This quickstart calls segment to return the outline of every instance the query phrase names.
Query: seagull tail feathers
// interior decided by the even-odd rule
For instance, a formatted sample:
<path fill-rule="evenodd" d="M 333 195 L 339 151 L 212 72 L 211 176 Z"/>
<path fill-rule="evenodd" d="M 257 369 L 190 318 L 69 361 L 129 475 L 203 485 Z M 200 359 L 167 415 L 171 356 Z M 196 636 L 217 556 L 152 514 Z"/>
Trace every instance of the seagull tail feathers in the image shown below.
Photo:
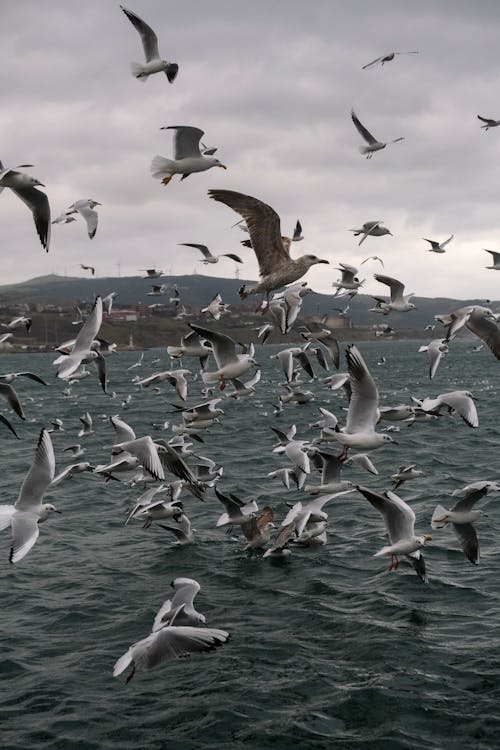
<path fill-rule="evenodd" d="M 152 159 L 151 166 L 151 172 L 152 176 L 156 178 L 161 179 L 172 174 L 173 161 L 158 155 L 157 155 Z"/>

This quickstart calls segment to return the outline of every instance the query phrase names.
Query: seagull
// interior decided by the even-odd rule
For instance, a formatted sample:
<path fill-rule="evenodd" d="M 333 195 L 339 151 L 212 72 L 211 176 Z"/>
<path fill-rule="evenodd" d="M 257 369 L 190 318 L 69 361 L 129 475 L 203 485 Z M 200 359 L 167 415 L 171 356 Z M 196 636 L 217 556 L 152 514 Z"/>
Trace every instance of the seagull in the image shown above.
<path fill-rule="evenodd" d="M 76 444 L 74 445 L 70 445 L 63 449 L 64 452 L 71 452 L 71 456 L 74 460 L 75 459 L 82 457 L 85 453 L 85 448 L 83 448 L 80 444 Z"/>
<path fill-rule="evenodd" d="M 33 165 L 23 165 L 10 169 L 4 167 L 0 160 L 0 192 L 6 187 L 11 189 L 13 193 L 25 203 L 32 213 L 37 233 L 43 248 L 48 252 L 50 243 L 51 218 L 49 202 L 46 194 L 36 189 L 36 186 L 44 187 L 43 183 L 22 172 L 18 172 L 17 169 L 29 167 Z"/>
<path fill-rule="evenodd" d="M 184 356 L 195 356 L 199 358 L 201 367 L 203 368 L 209 355 L 211 352 L 211 348 L 207 347 L 203 342 L 203 338 L 193 330 L 181 338 L 181 344 L 178 346 L 167 346 L 167 353 L 171 358 L 180 359 Z"/>
<path fill-rule="evenodd" d="M 26 377 L 47 387 L 49 384 L 36 374 L 29 372 L 14 372 L 16 373 L 11 373 L 0 375 L 0 382 L 9 384 L 19 377 Z"/>
<path fill-rule="evenodd" d="M 395 143 L 404 140 L 404 138 L 400 137 L 388 142 L 379 142 L 360 122 L 353 109 L 351 111 L 351 118 L 355 126 L 360 134 L 367 143 L 368 145 L 359 147 L 360 153 L 365 154 L 367 159 L 371 159 L 374 152 L 385 148 L 388 143 Z"/>
<path fill-rule="evenodd" d="M 171 613 L 170 624 L 162 626 L 157 620 L 163 615 L 163 605 L 155 619 L 151 634 L 145 638 L 132 644 L 124 655 L 120 657 L 114 665 L 113 677 L 119 676 L 130 667 L 133 667 L 126 679 L 127 683 L 132 679 L 138 669 L 150 669 L 162 661 L 189 655 L 197 652 L 210 651 L 226 643 L 229 638 L 229 633 L 221 629 L 175 625 L 175 621 L 186 605 L 182 604 L 175 611 Z"/>
<path fill-rule="evenodd" d="M 223 303 L 221 293 L 217 293 L 206 307 L 201 308 L 200 313 L 207 313 L 211 318 L 215 320 L 219 320 L 223 314 L 229 311 L 229 304 Z"/>
<path fill-rule="evenodd" d="M 80 267 L 84 270 L 88 270 L 90 271 L 92 276 L 96 275 L 95 274 L 95 267 L 88 266 L 83 264 L 80 264 Z"/>
<path fill-rule="evenodd" d="M 13 318 L 8 324 L 2 323 L 2 327 L 13 329 L 24 326 L 26 329 L 26 331 L 29 335 L 32 325 L 32 319 L 23 315 L 19 317 Z"/>
<path fill-rule="evenodd" d="M 164 520 L 170 518 L 179 519 L 183 511 L 183 504 L 178 500 L 167 502 L 153 498 L 160 493 L 164 492 L 169 489 L 162 484 L 158 487 L 155 487 L 144 492 L 137 500 L 136 504 L 125 520 L 124 527 L 133 518 L 143 521 L 143 528 L 149 528 L 154 521 Z"/>
<path fill-rule="evenodd" d="M 97 212 L 94 210 L 95 206 L 101 206 L 102 204 L 92 199 L 80 199 L 71 205 L 67 210 L 68 213 L 79 213 L 86 222 L 88 235 L 91 240 L 95 235 L 97 230 L 98 216 Z"/>
<path fill-rule="evenodd" d="M 429 379 L 432 380 L 436 373 L 442 357 L 444 354 L 448 353 L 449 349 L 447 344 L 444 340 L 436 339 L 427 344 L 422 346 L 418 349 L 418 353 L 427 352 L 429 357 Z"/>
<path fill-rule="evenodd" d="M 158 155 L 154 157 L 151 163 L 151 172 L 153 177 L 161 180 L 163 185 L 167 185 L 175 174 L 183 175 L 181 180 L 193 173 L 205 171 L 213 167 L 219 167 L 226 169 L 228 168 L 215 157 L 202 155 L 199 146 L 200 141 L 204 133 L 199 128 L 188 126 L 166 126 L 159 129 L 169 129 L 174 130 L 174 159 L 168 159 Z"/>
<path fill-rule="evenodd" d="M 426 541 L 431 541 L 432 537 L 428 535 L 415 536 L 414 527 L 416 518 L 413 509 L 393 492 L 388 491 L 383 495 L 362 486 L 357 486 L 358 491 L 382 514 L 391 544 L 378 551 L 375 556 L 391 555 L 391 564 L 388 570 L 394 570 L 399 566 L 398 555 L 404 555 L 409 557 L 415 570 L 423 582 L 428 582 L 423 556 L 420 551 Z"/>
<path fill-rule="evenodd" d="M 80 329 L 70 354 L 66 355 L 61 355 L 63 358 L 55 361 L 60 364 L 57 374 L 57 377 L 68 380 L 71 375 L 77 371 L 83 361 L 90 359 L 95 359 L 99 356 L 97 352 L 91 350 L 92 344 L 99 330 L 102 320 L 102 300 L 100 296 L 97 296 L 91 312 Z"/>
<path fill-rule="evenodd" d="M 269 206 L 257 199 L 247 195 L 232 191 L 215 189 L 209 191 L 209 195 L 212 199 L 224 203 L 242 216 L 248 227 L 252 247 L 257 258 L 261 280 L 258 284 L 248 287 L 242 287 L 239 291 L 240 297 L 244 298 L 250 294 L 265 293 L 268 302 L 270 292 L 300 279 L 312 265 L 319 263 L 328 264 L 328 260 L 322 260 L 313 255 L 304 255 L 295 260 L 291 259 L 289 254 L 291 239 L 282 237 L 280 226 L 280 219 L 277 213 Z"/>
<path fill-rule="evenodd" d="M 82 425 L 78 433 L 78 437 L 86 436 L 92 434 L 93 434 L 93 423 L 92 418 L 88 410 L 83 416 L 79 418 Z"/>
<path fill-rule="evenodd" d="M 361 265 L 365 263 L 370 260 L 377 261 L 378 261 L 381 263 L 382 267 L 384 267 L 384 263 L 382 259 L 378 256 L 373 255 L 375 256 L 370 256 L 361 261 Z"/>
<path fill-rule="evenodd" d="M 162 528 L 174 534 L 179 545 L 185 545 L 194 542 L 194 531 L 192 528 L 189 518 L 183 513 L 177 519 L 177 526 L 167 526 L 163 524 L 157 524 Z"/>
<path fill-rule="evenodd" d="M 67 467 L 56 476 L 54 478 L 51 483 L 51 487 L 55 485 L 67 478 L 72 478 L 75 474 L 79 473 L 88 472 L 93 472 L 95 467 L 88 462 L 82 462 L 74 464 Z"/>
<path fill-rule="evenodd" d="M 247 541 L 244 550 L 259 548 L 265 546 L 269 540 L 271 530 L 274 526 L 273 522 L 274 514 L 271 506 L 265 506 L 259 514 L 248 519 L 241 523 L 241 529 Z"/>
<path fill-rule="evenodd" d="M 141 352 L 138 360 L 127 368 L 127 370 L 135 369 L 136 368 L 142 366 L 143 361 L 144 357 L 144 352 Z"/>
<path fill-rule="evenodd" d="M 344 446 L 342 458 L 346 459 L 348 448 L 359 449 L 363 451 L 373 450 L 386 444 L 395 442 L 390 435 L 375 432 L 375 427 L 379 419 L 379 410 L 378 406 L 379 398 L 377 387 L 367 367 L 361 354 L 355 345 L 349 345 L 346 350 L 346 357 L 349 374 L 349 380 L 352 391 L 348 409 L 345 431 L 335 433 L 335 439 Z"/>
<path fill-rule="evenodd" d="M 425 473 L 423 471 L 415 469 L 415 465 L 403 465 L 398 468 L 397 472 L 390 477 L 393 482 L 394 482 L 392 490 L 394 491 L 399 488 L 400 485 L 409 480 L 417 478 L 423 475 Z"/>
<path fill-rule="evenodd" d="M 194 604 L 194 599 L 200 590 L 200 584 L 194 579 L 179 577 L 172 581 L 171 585 L 175 592 L 172 600 L 166 600 L 157 614 L 155 620 L 155 626 L 160 628 L 170 624 L 174 614 L 180 605 L 184 605 L 183 609 L 175 617 L 177 625 L 191 626 L 195 627 L 205 625 L 206 619 L 204 615 L 196 611 Z"/>
<path fill-rule="evenodd" d="M 480 127 L 485 129 L 485 132 L 489 129 L 500 125 L 500 120 L 497 120 L 483 117 L 477 114 L 477 118 L 485 124 Z"/>
<path fill-rule="evenodd" d="M 453 233 L 448 239 L 440 243 L 434 240 L 422 238 L 424 241 L 429 242 L 431 246 L 427 251 L 438 253 L 442 253 L 446 252 L 444 247 L 455 237 Z"/>
<path fill-rule="evenodd" d="M 492 251 L 493 250 L 484 249 L 484 251 L 490 253 L 492 256 L 492 261 L 493 265 L 491 266 L 486 267 L 487 269 L 496 270 L 500 270 L 500 252 Z"/>
<path fill-rule="evenodd" d="M 236 354 L 236 342 L 228 336 L 218 331 L 204 328 L 193 324 L 189 324 L 190 328 L 198 334 L 201 338 L 206 340 L 211 344 L 213 353 L 218 369 L 213 372 L 203 372 L 202 376 L 204 383 L 212 383 L 220 381 L 220 389 L 224 391 L 226 381 L 239 377 L 249 370 L 253 366 L 258 366 L 258 364 L 253 358 L 250 353 Z"/>
<path fill-rule="evenodd" d="M 487 494 L 490 489 L 500 490 L 499 486 L 489 482 L 476 483 L 477 486 L 472 485 L 457 493 L 464 494 L 450 510 L 446 510 L 442 505 L 438 504 L 432 516 L 431 525 L 433 529 L 441 529 L 450 522 L 453 530 L 459 541 L 466 558 L 473 564 L 479 564 L 480 554 L 479 544 L 476 532 L 472 524 L 476 520 L 486 514 L 482 511 L 472 509 L 476 502 Z M 453 494 L 457 494 L 456 490 Z"/>
<path fill-rule="evenodd" d="M 158 448 L 150 436 L 144 436 L 142 437 L 124 441 L 113 445 L 111 452 L 113 457 L 125 452 L 126 456 L 131 455 L 137 459 L 140 465 L 155 479 L 164 480 L 165 478 L 163 467 L 158 454 Z"/>
<path fill-rule="evenodd" d="M 369 221 L 364 223 L 361 228 L 352 229 L 348 230 L 353 232 L 355 237 L 362 235 L 362 236 L 358 244 L 360 246 L 368 236 L 382 236 L 388 234 L 393 236 L 389 229 L 388 229 L 382 225 L 382 220 L 378 220 L 374 221 Z"/>
<path fill-rule="evenodd" d="M 376 66 L 378 63 L 382 66 L 387 62 L 391 61 L 396 57 L 394 56 L 405 55 L 419 54 L 419 51 L 408 51 L 404 52 L 391 52 L 381 56 L 362 66 L 362 69 L 369 69 Z"/>
<path fill-rule="evenodd" d="M 161 72 L 165 72 L 169 82 L 173 84 L 178 72 L 178 64 L 169 62 L 160 58 L 158 47 L 158 39 L 154 31 L 137 15 L 123 6 L 119 6 L 122 10 L 139 34 L 142 42 L 145 58 L 145 63 L 131 62 L 132 75 L 140 81 L 145 82 L 150 75 Z"/>
<path fill-rule="evenodd" d="M 185 246 L 192 247 L 198 249 L 202 253 L 203 257 L 202 263 L 207 264 L 214 264 L 218 262 L 220 257 L 227 257 L 238 263 L 243 263 L 242 259 L 235 254 L 229 253 L 224 254 L 220 254 L 215 256 L 210 252 L 207 246 L 201 244 L 189 243 L 179 243 L 180 245 Z"/>
<path fill-rule="evenodd" d="M 176 370 L 169 370 L 155 373 L 143 379 L 137 381 L 135 385 L 146 388 L 155 385 L 166 380 L 173 386 L 175 387 L 177 394 L 182 401 L 186 401 L 188 385 L 185 376 L 191 374 L 191 371 L 184 369 L 178 369 Z"/>
<path fill-rule="evenodd" d="M 142 278 L 151 279 L 155 279 L 159 278 L 163 275 L 163 271 L 162 270 L 158 270 L 153 268 L 154 269 L 139 269 L 145 271 L 147 275 Z"/>
<path fill-rule="evenodd" d="M 340 280 L 332 283 L 332 287 L 336 288 L 335 297 L 343 290 L 347 290 L 358 291 L 360 287 L 364 282 L 364 280 L 360 281 L 356 274 L 358 273 L 358 269 L 346 263 L 339 263 L 340 268 L 336 268 L 341 272 L 342 275 Z"/>
<path fill-rule="evenodd" d="M 0 530 L 10 526 L 12 533 L 12 544 L 9 557 L 10 563 L 17 563 L 28 553 L 37 541 L 39 534 L 38 524 L 46 520 L 53 513 L 61 513 L 51 504 L 42 504 L 43 496 L 54 478 L 55 468 L 55 460 L 53 448 L 50 436 L 47 430 L 43 429 L 40 434 L 33 462 L 24 480 L 17 500 L 14 505 L 0 505 Z"/>
<path fill-rule="evenodd" d="M 379 298 L 375 298 L 383 312 L 387 314 L 392 311 L 403 312 L 410 311 L 417 308 L 414 304 L 409 302 L 414 293 L 403 295 L 405 287 L 403 283 L 396 279 L 384 275 L 374 274 L 375 280 L 390 287 L 390 302 L 386 302 Z"/>
<path fill-rule="evenodd" d="M 477 428 L 479 424 L 476 407 L 471 393 L 467 391 L 454 391 L 439 395 L 433 399 L 428 397 L 423 400 L 419 407 L 426 413 L 439 414 L 441 409 L 445 407 L 452 413 L 457 413 L 465 422 L 470 428 Z"/>

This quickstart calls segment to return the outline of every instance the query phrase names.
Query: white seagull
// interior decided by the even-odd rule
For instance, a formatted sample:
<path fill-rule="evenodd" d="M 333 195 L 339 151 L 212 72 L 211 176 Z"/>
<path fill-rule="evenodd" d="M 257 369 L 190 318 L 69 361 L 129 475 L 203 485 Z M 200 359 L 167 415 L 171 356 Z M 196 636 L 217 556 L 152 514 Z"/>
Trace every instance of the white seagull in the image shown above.
<path fill-rule="evenodd" d="M 73 203 L 67 210 L 67 214 L 72 214 L 79 213 L 85 221 L 87 226 L 88 237 L 91 239 L 96 235 L 98 220 L 98 213 L 94 210 L 95 206 L 101 206 L 102 204 L 92 199 L 80 199 Z"/>
<path fill-rule="evenodd" d="M 368 221 L 363 224 L 362 227 L 348 230 L 353 232 L 355 237 L 362 235 L 358 245 L 359 246 L 363 243 L 368 236 L 382 236 L 388 234 L 393 236 L 390 230 L 383 226 L 382 220 L 377 220 L 373 221 Z"/>
<path fill-rule="evenodd" d="M 140 81 L 145 82 L 150 75 L 161 72 L 165 72 L 169 82 L 173 84 L 178 72 L 178 64 L 169 62 L 160 58 L 158 46 L 158 39 L 153 29 L 134 13 L 123 6 L 119 6 L 122 10 L 139 34 L 142 42 L 145 58 L 145 63 L 131 62 L 132 75 Z"/>
<path fill-rule="evenodd" d="M 227 167 L 216 158 L 212 156 L 206 156 L 201 153 L 199 144 L 204 132 L 198 128 L 189 126 L 165 126 L 160 129 L 174 130 L 174 160 L 157 155 L 153 159 L 151 163 L 151 173 L 153 177 L 161 180 L 163 185 L 167 185 L 175 174 L 182 175 L 181 180 L 193 173 L 205 171 L 213 167 L 220 167 L 227 170 Z"/>
<path fill-rule="evenodd" d="M 382 548 L 373 556 L 391 556 L 391 562 L 389 570 L 395 570 L 399 565 L 398 555 L 408 556 L 415 570 L 423 582 L 428 582 L 423 556 L 420 551 L 426 541 L 431 541 L 432 537 L 428 535 L 415 536 L 414 527 L 416 518 L 413 509 L 393 492 L 388 491 L 383 495 L 373 491 L 366 487 L 358 486 L 358 491 L 382 514 L 391 544 Z"/>
<path fill-rule="evenodd" d="M 355 126 L 360 134 L 368 144 L 367 146 L 360 146 L 359 149 L 361 154 L 366 154 L 366 159 L 371 159 L 374 152 L 385 148 L 390 143 L 395 143 L 404 140 L 402 136 L 388 142 L 379 142 L 363 125 L 358 118 L 353 109 L 351 111 L 351 118 Z"/>
<path fill-rule="evenodd" d="M 448 243 L 455 237 L 453 233 L 449 238 L 444 241 L 440 243 L 437 241 L 425 238 L 421 238 L 425 241 L 430 243 L 431 247 L 428 248 L 428 251 L 438 253 L 442 253 L 446 252 L 445 248 Z"/>
<path fill-rule="evenodd" d="M 376 66 L 379 63 L 381 67 L 387 62 L 394 60 L 395 56 L 404 55 L 410 55 L 419 54 L 419 51 L 407 51 L 403 52 L 393 51 L 394 52 L 387 53 L 377 58 L 362 66 L 362 69 L 369 69 Z"/>
<path fill-rule="evenodd" d="M 182 604 L 172 613 L 170 624 L 162 626 L 157 620 L 162 612 L 163 606 L 155 618 L 151 634 L 145 638 L 132 644 L 124 655 L 120 657 L 115 664 L 112 676 L 117 677 L 130 667 L 133 667 L 126 679 L 127 683 L 131 680 L 138 669 L 150 669 L 162 661 L 189 655 L 197 652 L 210 651 L 223 644 L 229 639 L 229 633 L 221 629 L 175 625 L 175 621 L 186 605 Z"/>
<path fill-rule="evenodd" d="M 41 182 L 24 173 L 18 172 L 17 169 L 29 167 L 33 165 L 20 165 L 14 168 L 6 169 L 0 160 L 0 192 L 6 187 L 11 189 L 13 193 L 25 203 L 32 213 L 37 233 L 43 247 L 48 253 L 50 241 L 51 219 L 49 202 L 46 194 L 36 189 L 36 186 L 45 186 Z"/>
<path fill-rule="evenodd" d="M 379 419 L 380 414 L 378 406 L 379 400 L 378 390 L 362 356 L 356 346 L 351 345 L 346 348 L 346 357 L 349 374 L 349 380 L 352 391 L 347 414 L 345 432 L 335 432 L 335 439 L 344 446 L 342 458 L 346 458 L 349 447 L 365 451 L 373 450 L 386 444 L 395 442 L 390 435 L 375 432 L 375 427 Z"/>
<path fill-rule="evenodd" d="M 39 533 L 38 523 L 45 521 L 53 512 L 60 512 L 51 504 L 42 504 L 43 496 L 54 478 L 55 468 L 55 460 L 53 448 L 50 436 L 47 430 L 43 429 L 40 434 L 33 462 L 24 480 L 17 500 L 14 505 L 0 505 L 0 531 L 10 526 L 12 531 L 12 543 L 9 559 L 11 563 L 17 563 L 28 553 L 38 539 Z"/>
<path fill-rule="evenodd" d="M 207 246 L 201 244 L 191 243 L 178 243 L 183 246 L 192 247 L 198 249 L 202 254 L 203 258 L 202 262 L 206 265 L 207 264 L 214 264 L 218 262 L 221 257 L 227 257 L 238 263 L 243 263 L 242 259 L 235 254 L 230 253 L 214 255 L 211 253 Z"/>

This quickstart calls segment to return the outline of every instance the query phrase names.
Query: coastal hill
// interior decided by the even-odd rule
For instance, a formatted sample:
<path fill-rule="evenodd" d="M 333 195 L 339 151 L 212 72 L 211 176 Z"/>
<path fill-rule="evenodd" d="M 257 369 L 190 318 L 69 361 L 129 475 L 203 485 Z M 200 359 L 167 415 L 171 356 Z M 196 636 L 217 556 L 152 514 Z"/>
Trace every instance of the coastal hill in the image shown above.
<path fill-rule="evenodd" d="M 97 294 L 104 296 L 112 292 L 118 293 L 115 302 L 116 307 L 146 306 L 159 303 L 168 307 L 174 286 L 178 289 L 182 302 L 188 310 L 196 313 L 212 299 L 215 294 L 220 293 L 224 302 L 229 304 L 234 313 L 254 312 L 260 298 L 254 296 L 242 301 L 238 295 L 239 286 L 249 282 L 244 280 L 221 278 L 199 274 L 164 277 L 153 282 L 167 284 L 172 287 L 163 297 L 152 297 L 147 294 L 151 289 L 151 281 L 138 276 L 130 277 L 72 277 L 53 275 L 43 276 L 15 284 L 0 286 L 0 306 L 10 308 L 22 304 L 33 306 L 56 305 L 68 310 L 78 304 L 91 303 Z M 426 325 L 434 323 L 434 315 L 446 313 L 468 304 L 488 305 L 495 309 L 500 303 L 477 299 L 461 300 L 450 298 L 433 298 L 415 297 L 411 300 L 416 304 L 417 309 L 408 313 L 391 313 L 388 317 L 368 311 L 374 304 L 373 297 L 358 293 L 349 304 L 348 317 L 354 327 L 370 327 L 375 324 L 388 323 L 396 329 L 423 329 Z M 308 317 L 328 314 L 334 318 L 348 303 L 348 299 L 324 294 L 309 294 L 304 299 L 300 317 Z"/>

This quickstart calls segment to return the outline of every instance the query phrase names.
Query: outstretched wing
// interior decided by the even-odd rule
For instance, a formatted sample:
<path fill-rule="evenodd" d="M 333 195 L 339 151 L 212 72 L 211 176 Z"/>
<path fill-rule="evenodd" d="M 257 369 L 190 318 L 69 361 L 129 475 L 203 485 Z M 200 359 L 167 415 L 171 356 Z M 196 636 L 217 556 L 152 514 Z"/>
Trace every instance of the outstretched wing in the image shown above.
<path fill-rule="evenodd" d="M 281 265 L 289 262 L 289 252 L 285 247 L 282 239 L 280 223 L 280 218 L 273 208 L 261 201 L 253 197 L 233 191 L 216 189 L 208 191 L 210 197 L 228 206 L 243 217 L 249 230 L 251 245 L 258 260 L 260 275 L 265 276 L 274 271 Z"/>

